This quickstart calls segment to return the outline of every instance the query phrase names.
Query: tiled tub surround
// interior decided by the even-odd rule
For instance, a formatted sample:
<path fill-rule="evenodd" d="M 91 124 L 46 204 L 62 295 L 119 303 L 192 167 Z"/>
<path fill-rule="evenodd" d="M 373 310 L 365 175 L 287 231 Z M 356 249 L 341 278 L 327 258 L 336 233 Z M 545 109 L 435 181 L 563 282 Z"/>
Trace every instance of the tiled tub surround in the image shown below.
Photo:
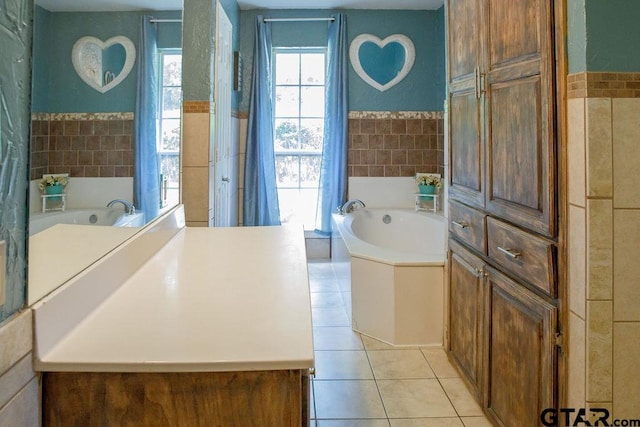
<path fill-rule="evenodd" d="M 444 177 L 446 162 L 444 144 L 444 113 L 440 111 L 431 112 L 425 111 L 350 111 L 349 115 L 348 146 L 348 177 L 368 178 L 386 177 L 391 178 L 412 177 L 418 172 L 440 173 Z M 244 188 L 244 160 L 246 148 L 247 113 L 239 113 L 239 166 L 238 170 L 239 223 L 242 224 L 242 200 Z M 406 199 L 410 202 L 414 199 Z"/>
<path fill-rule="evenodd" d="M 568 234 L 569 270 L 568 275 L 569 297 L 569 340 L 568 407 L 607 407 L 617 419 L 640 419 L 640 378 L 637 367 L 640 354 L 640 289 L 637 285 L 640 272 L 637 260 L 637 243 L 640 239 L 640 188 L 635 181 L 640 163 L 640 145 L 638 137 L 640 125 L 640 73 L 583 73 L 569 76 L 568 125 L 568 197 L 569 201 Z M 572 84 L 581 81 L 588 83 L 582 92 L 571 91 Z"/>
<path fill-rule="evenodd" d="M 349 114 L 349 126 L 348 177 L 404 177 L 413 176 L 417 172 L 428 172 L 444 174 L 444 121 L 442 112 L 383 112 L 353 111 Z"/>
<path fill-rule="evenodd" d="M 133 113 L 125 112 L 117 113 L 33 113 L 32 119 L 31 179 L 39 179 L 45 173 L 68 173 L 73 177 L 133 177 Z"/>

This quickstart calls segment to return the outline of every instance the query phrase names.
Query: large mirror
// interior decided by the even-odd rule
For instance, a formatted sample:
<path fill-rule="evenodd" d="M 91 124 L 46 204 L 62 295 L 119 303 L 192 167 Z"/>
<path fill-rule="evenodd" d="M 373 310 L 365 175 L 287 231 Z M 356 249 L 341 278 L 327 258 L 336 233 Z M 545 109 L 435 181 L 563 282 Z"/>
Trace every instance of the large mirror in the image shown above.
<path fill-rule="evenodd" d="M 36 0 L 34 16 L 32 122 L 31 142 L 28 305 L 32 304 L 92 264 L 177 203 L 179 199 L 179 157 L 180 141 L 182 0 L 156 2 L 164 10 L 150 11 L 148 5 L 109 0 L 70 2 L 55 0 Z M 155 150 L 150 154 L 140 154 L 135 140 L 143 140 L 135 116 L 142 117 L 136 108 L 140 85 L 155 92 L 157 119 L 144 122 L 155 129 L 157 136 L 150 146 Z M 156 42 L 157 79 L 138 79 L 139 61 L 148 60 L 140 46 L 142 18 L 145 14 L 152 16 Z M 90 59 L 78 60 L 78 47 L 74 48 L 79 40 L 91 40 L 95 58 L 101 58 L 99 76 L 88 80 Z M 151 174 L 153 185 L 142 190 L 134 188 L 141 171 L 148 175 L 156 166 L 159 171 Z M 136 199 L 139 192 L 152 198 L 153 208 L 141 209 Z M 62 193 L 53 191 L 51 183 L 63 187 Z M 120 57 L 115 66 L 110 58 L 114 52 Z M 133 65 L 127 62 L 132 52 L 136 54 Z M 80 74 L 76 68 L 81 63 L 83 67 Z"/>

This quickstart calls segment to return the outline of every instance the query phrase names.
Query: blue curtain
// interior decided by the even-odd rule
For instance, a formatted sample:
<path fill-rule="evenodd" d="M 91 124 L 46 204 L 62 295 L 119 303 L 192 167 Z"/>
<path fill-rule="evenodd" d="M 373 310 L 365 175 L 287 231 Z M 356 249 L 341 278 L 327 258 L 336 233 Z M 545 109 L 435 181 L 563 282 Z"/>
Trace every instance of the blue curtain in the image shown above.
<path fill-rule="evenodd" d="M 325 92 L 325 113 L 324 136 L 316 219 L 316 232 L 328 235 L 331 231 L 331 214 L 346 201 L 347 191 L 348 122 L 348 45 L 346 16 L 342 14 L 334 14 L 334 21 L 329 22 L 327 60 L 327 74 Z"/>
<path fill-rule="evenodd" d="M 144 212 L 146 221 L 153 219 L 158 215 L 160 203 L 160 178 L 158 156 L 156 144 L 157 94 L 158 65 L 157 54 L 157 34 L 156 25 L 150 22 L 151 16 L 143 16 L 140 32 L 138 55 L 137 93 L 134 125 L 135 131 L 134 154 L 134 204 L 137 210 Z"/>
<path fill-rule="evenodd" d="M 253 71 L 250 96 L 247 133 L 247 145 L 245 159 L 244 179 L 245 185 L 243 203 L 243 225 L 251 226 L 280 225 L 280 217 L 276 182 L 275 161 L 273 142 L 273 110 L 271 54 L 272 47 L 271 36 L 271 24 L 264 21 L 264 16 L 257 16 L 255 37 Z"/>

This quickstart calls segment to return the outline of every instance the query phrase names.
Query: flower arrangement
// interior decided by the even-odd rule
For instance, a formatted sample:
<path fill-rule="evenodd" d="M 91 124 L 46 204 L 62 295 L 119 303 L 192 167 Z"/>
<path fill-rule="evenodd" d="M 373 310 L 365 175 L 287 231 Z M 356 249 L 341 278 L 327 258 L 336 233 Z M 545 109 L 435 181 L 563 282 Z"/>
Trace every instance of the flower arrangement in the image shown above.
<path fill-rule="evenodd" d="M 416 175 L 416 183 L 419 185 L 430 185 L 438 187 L 442 186 L 441 185 L 441 178 L 435 175 L 425 174 L 418 174 L 420 175 Z"/>
<path fill-rule="evenodd" d="M 40 190 L 45 190 L 46 187 L 57 186 L 66 186 L 68 182 L 68 177 L 65 175 L 47 175 L 42 178 L 38 186 Z"/>

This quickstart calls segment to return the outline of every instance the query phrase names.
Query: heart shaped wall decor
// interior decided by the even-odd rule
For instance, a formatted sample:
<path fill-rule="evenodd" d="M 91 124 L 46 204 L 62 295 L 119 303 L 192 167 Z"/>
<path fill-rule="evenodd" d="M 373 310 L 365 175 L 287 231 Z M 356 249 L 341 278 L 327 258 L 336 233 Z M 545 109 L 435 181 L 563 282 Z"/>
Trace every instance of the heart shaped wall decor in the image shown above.
<path fill-rule="evenodd" d="M 112 37 L 105 41 L 88 36 L 78 39 L 72 49 L 72 62 L 77 73 L 84 82 L 97 91 L 104 93 L 118 85 L 128 76 L 134 65 L 136 53 L 134 44 L 127 37 L 121 36 Z"/>
<path fill-rule="evenodd" d="M 349 52 L 351 63 L 358 76 L 363 79 L 366 83 L 380 91 L 384 91 L 396 85 L 408 75 L 415 61 L 415 48 L 413 43 L 407 36 L 400 34 L 391 35 L 382 40 L 378 37 L 370 34 L 361 34 L 351 42 Z"/>

